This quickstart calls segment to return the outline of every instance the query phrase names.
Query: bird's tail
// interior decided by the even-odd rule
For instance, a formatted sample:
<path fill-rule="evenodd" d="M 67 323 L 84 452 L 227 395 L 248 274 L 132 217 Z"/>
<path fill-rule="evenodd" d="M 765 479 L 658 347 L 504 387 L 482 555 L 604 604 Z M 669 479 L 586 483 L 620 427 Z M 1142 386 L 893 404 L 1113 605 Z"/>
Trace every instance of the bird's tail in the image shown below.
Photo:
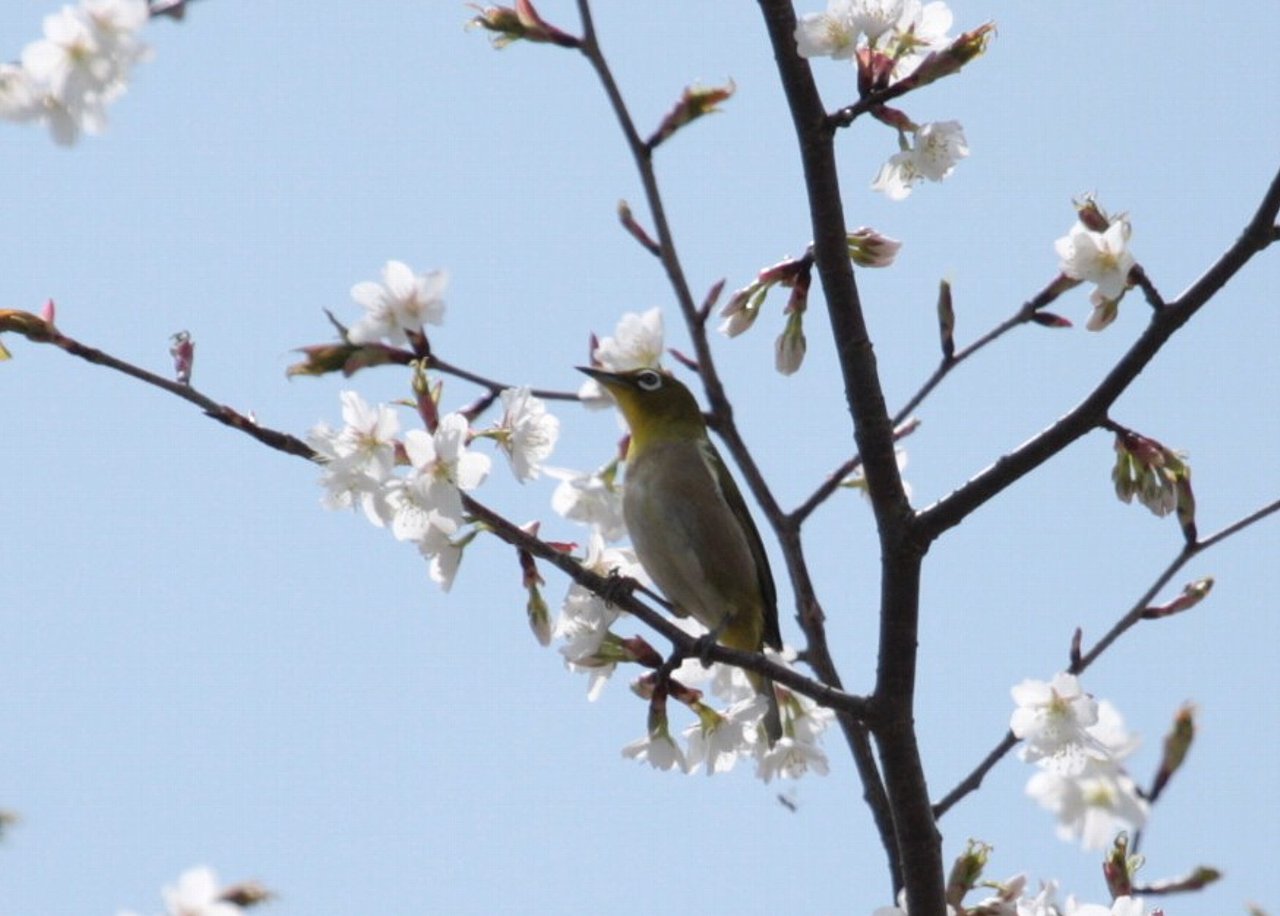
<path fill-rule="evenodd" d="M 753 673 L 749 673 L 749 678 L 757 691 L 765 696 L 767 703 L 767 708 L 762 721 L 769 744 L 771 748 L 782 738 L 783 732 L 780 708 L 774 683 L 769 679 Z"/>

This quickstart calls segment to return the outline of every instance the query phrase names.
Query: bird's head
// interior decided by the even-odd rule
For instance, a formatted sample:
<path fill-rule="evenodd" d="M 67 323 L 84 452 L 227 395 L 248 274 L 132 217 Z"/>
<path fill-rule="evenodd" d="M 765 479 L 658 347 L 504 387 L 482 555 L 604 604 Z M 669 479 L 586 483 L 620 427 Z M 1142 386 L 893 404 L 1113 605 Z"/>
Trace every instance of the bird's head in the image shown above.
<path fill-rule="evenodd" d="M 578 367 L 580 371 L 599 382 L 613 397 L 619 406 L 631 432 L 633 448 L 654 440 L 697 438 L 706 437 L 706 427 L 700 408 L 688 388 L 672 376 L 650 367 L 622 372 L 610 372 L 594 368 Z"/>

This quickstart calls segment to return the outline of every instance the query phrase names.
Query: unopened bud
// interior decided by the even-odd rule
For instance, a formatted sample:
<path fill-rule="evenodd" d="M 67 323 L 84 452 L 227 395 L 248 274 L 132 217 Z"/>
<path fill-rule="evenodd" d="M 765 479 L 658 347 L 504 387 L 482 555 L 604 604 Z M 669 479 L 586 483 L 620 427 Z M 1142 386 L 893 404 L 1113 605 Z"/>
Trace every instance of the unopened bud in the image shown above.
<path fill-rule="evenodd" d="M 620 200 L 617 209 L 619 220 L 628 233 L 650 252 L 656 256 L 660 254 L 661 250 L 659 245 L 635 219 L 628 203 L 624 200 Z"/>
<path fill-rule="evenodd" d="M 528 597 L 526 608 L 530 628 L 539 644 L 544 647 L 549 646 L 552 640 L 553 631 L 548 606 L 536 582 L 532 582 L 527 585 Z M 541 581 L 540 576 L 536 581 Z"/>
<path fill-rule="evenodd" d="M 1106 882 L 1113 899 L 1118 897 L 1131 895 L 1133 888 L 1133 878 L 1144 862 L 1143 856 L 1129 854 L 1129 838 L 1127 833 L 1122 831 L 1117 835 L 1112 847 L 1103 863 L 1103 871 Z"/>
<path fill-rule="evenodd" d="M 937 304 L 937 314 L 941 347 L 944 359 L 950 361 L 954 355 L 955 348 L 954 333 L 956 317 L 954 311 L 951 285 L 946 279 L 940 282 Z"/>
<path fill-rule="evenodd" d="M 869 227 L 861 227 L 847 234 L 848 249 L 850 260 L 859 267 L 878 268 L 890 266 L 894 261 L 903 243 L 884 235 Z"/>
<path fill-rule="evenodd" d="M 1195 734 L 1194 712 L 1196 708 L 1191 704 L 1185 704 L 1178 711 L 1171 729 L 1164 739 L 1161 762 L 1149 794 L 1149 800 L 1153 802 L 1157 799 L 1171 778 L 1183 764 L 1193 742 Z"/>
<path fill-rule="evenodd" d="M 1042 326 L 1053 328 L 1069 328 L 1073 326 L 1070 320 L 1058 314 L 1039 310 L 1038 310 L 1031 315 L 1031 321 Z"/>
<path fill-rule="evenodd" d="M 916 88 L 953 74 L 977 57 L 983 54 L 995 32 L 995 24 L 989 22 L 959 36 L 947 48 L 928 54 L 921 63 L 905 80 Z"/>
<path fill-rule="evenodd" d="M 858 49 L 855 59 L 857 67 L 857 82 L 860 97 L 865 97 L 875 91 L 888 87 L 896 61 L 891 57 L 868 46 Z"/>
<path fill-rule="evenodd" d="M 219 896 L 219 900 L 244 909 L 272 900 L 276 896 L 261 883 L 256 881 L 248 881 L 235 884 L 223 889 Z"/>
<path fill-rule="evenodd" d="M 1089 230 L 1097 232 L 1104 232 L 1111 226 L 1111 219 L 1101 208 L 1092 194 L 1087 194 L 1073 202 L 1077 212 L 1077 217 L 1082 225 Z"/>
<path fill-rule="evenodd" d="M 775 342 L 775 367 L 778 372 L 788 376 L 797 372 L 803 361 L 806 350 L 806 341 L 803 331 L 803 311 L 794 311 L 789 315 L 785 329 Z"/>
<path fill-rule="evenodd" d="M 295 352 L 304 354 L 305 360 L 289 366 L 286 370 L 286 377 L 302 376 L 321 376 L 334 372 L 345 371 L 351 356 L 358 348 L 349 344 L 324 344 L 298 348 Z"/>
<path fill-rule="evenodd" d="M 1141 615 L 1143 619 L 1157 619 L 1173 615 L 1189 609 L 1202 601 L 1210 592 L 1214 584 L 1214 578 L 1206 577 L 1187 584 L 1179 597 L 1165 604 L 1146 608 Z"/>
<path fill-rule="evenodd" d="M 521 39 L 533 42 L 552 43 L 562 47 L 577 48 L 581 43 L 579 39 L 553 26 L 544 20 L 529 0 L 517 0 L 515 7 L 490 6 L 482 7 L 471 4 L 479 13 L 466 24 L 472 28 L 478 27 L 494 33 L 492 40 L 494 47 L 499 49 Z"/>
<path fill-rule="evenodd" d="M 189 386 L 193 367 L 195 345 L 190 333 L 184 330 L 171 335 L 171 342 L 169 353 L 173 359 L 176 382 Z"/>
<path fill-rule="evenodd" d="M 1215 868 L 1207 866 L 1199 866 L 1189 874 L 1181 877 L 1154 882 L 1139 889 L 1143 894 L 1160 895 L 1196 891 L 1201 890 L 1210 884 L 1214 883 L 1221 879 L 1222 875 L 1221 871 Z M 1265 916 L 1260 909 L 1250 908 L 1248 912 L 1257 916 Z"/>
<path fill-rule="evenodd" d="M 665 116 L 657 129 L 646 142 L 648 148 L 653 149 L 670 137 L 680 128 L 705 115 L 716 111 L 719 104 L 731 97 L 736 90 L 736 86 L 731 79 L 726 85 L 717 87 L 706 87 L 694 86 L 686 87 L 677 103 Z"/>
<path fill-rule="evenodd" d="M 10 331 L 21 334 L 30 340 L 38 342 L 49 341 L 53 336 L 53 329 L 50 323 L 43 318 L 32 313 L 20 310 L 0 309 L 0 332 Z"/>

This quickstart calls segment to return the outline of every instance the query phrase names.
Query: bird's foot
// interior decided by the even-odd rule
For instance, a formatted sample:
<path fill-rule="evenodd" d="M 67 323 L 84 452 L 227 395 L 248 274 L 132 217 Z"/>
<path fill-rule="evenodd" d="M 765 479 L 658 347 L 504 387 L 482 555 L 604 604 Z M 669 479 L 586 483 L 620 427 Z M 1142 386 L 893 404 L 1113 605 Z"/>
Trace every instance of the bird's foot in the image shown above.
<path fill-rule="evenodd" d="M 621 575 L 616 568 L 611 568 L 607 574 L 604 588 L 598 593 L 608 607 L 612 607 L 621 600 L 629 598 L 640 584 L 633 578 Z"/>
<path fill-rule="evenodd" d="M 694 644 L 694 650 L 692 654 L 699 658 L 704 668 L 708 668 L 712 665 L 711 653 L 717 644 L 717 633 L 713 631 L 705 634 L 697 638 Z"/>

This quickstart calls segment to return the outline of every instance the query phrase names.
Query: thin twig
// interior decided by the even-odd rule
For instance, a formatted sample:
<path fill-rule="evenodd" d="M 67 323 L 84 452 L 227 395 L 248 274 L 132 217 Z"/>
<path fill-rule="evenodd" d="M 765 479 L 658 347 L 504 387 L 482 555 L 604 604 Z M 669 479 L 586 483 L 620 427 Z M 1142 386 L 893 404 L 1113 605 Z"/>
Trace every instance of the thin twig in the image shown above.
<path fill-rule="evenodd" d="M 1126 632 L 1142 620 L 1144 612 L 1159 593 L 1191 559 L 1280 510 L 1280 498 L 1230 524 L 1217 532 L 1191 545 L 1184 546 L 1131 607 L 1087 653 L 1075 655 L 1067 673 L 1080 674 L 1089 667 Z M 968 776 L 934 805 L 935 816 L 939 818 L 964 797 L 979 788 L 986 775 L 1019 741 L 1009 731 Z"/>
<path fill-rule="evenodd" d="M 687 653 L 698 652 L 709 659 L 755 671 L 823 705 L 862 721 L 873 713 L 867 700 L 806 677 L 757 653 L 735 650 L 718 644 L 707 647 L 672 623 L 667 616 L 628 594 L 619 594 L 615 582 L 582 566 L 577 560 L 529 533 L 472 497 L 461 494 L 466 511 L 500 539 L 551 564 L 594 593 L 608 596 L 620 607 L 669 640 L 676 648 Z M 52 344 L 70 354 L 134 378 L 194 404 L 208 416 L 251 437 L 270 448 L 315 463 L 322 463 L 322 457 L 298 437 L 254 423 L 239 413 L 190 386 L 168 379 L 80 342 L 46 326 L 40 334 L 26 334 L 32 342 Z"/>
<path fill-rule="evenodd" d="M 1271 242 L 1272 227 L 1280 207 L 1280 174 L 1278 170 L 1249 224 L 1238 239 L 1193 284 L 1164 308 L 1154 312 L 1146 330 L 1083 401 L 1055 423 L 978 474 L 944 498 L 918 513 L 918 534 L 929 542 L 960 522 L 979 507 L 1097 426 L 1109 409 L 1168 342 L 1232 277 Z"/>

